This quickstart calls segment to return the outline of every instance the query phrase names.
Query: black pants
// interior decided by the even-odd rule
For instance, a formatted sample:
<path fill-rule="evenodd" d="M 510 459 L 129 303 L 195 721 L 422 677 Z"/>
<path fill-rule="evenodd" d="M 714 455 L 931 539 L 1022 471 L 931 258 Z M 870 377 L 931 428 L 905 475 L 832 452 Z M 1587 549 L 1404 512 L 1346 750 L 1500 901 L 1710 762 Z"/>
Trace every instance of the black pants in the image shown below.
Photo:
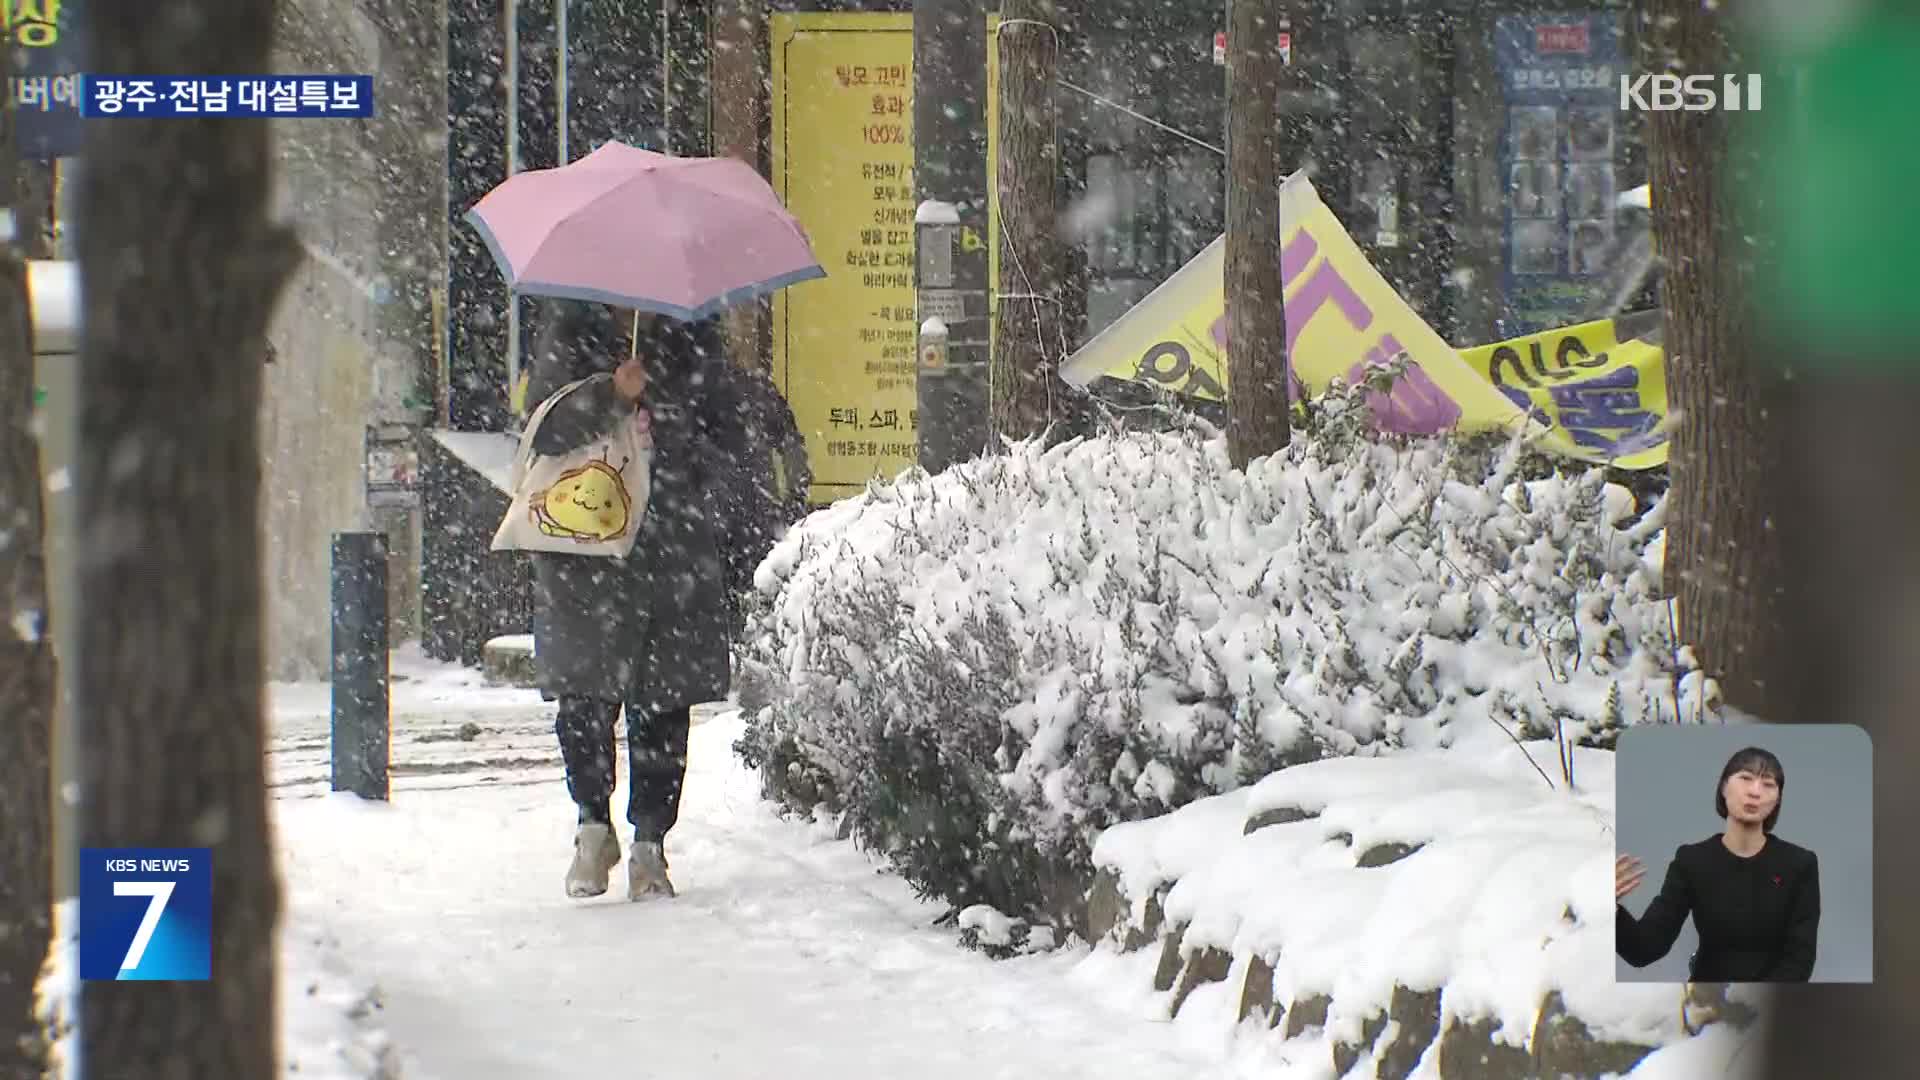
<path fill-rule="evenodd" d="M 676 822 L 687 762 L 690 710 L 683 708 L 653 715 L 627 713 L 627 738 L 630 779 L 627 820 L 635 828 L 635 840 L 661 841 Z M 579 809 L 579 822 L 611 824 L 610 805 L 616 781 L 614 727 L 622 703 L 587 697 L 561 695 L 556 724 L 570 794 Z"/>

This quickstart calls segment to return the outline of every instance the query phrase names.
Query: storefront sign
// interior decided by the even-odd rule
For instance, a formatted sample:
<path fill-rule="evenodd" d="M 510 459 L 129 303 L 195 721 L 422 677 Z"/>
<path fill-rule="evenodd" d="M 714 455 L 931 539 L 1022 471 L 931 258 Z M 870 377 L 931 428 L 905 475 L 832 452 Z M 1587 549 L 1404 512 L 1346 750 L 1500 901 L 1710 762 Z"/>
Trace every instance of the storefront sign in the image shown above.
<path fill-rule="evenodd" d="M 15 62 L 10 89 L 14 106 L 15 142 L 18 156 L 31 160 L 48 160 L 79 155 L 82 142 L 81 100 L 84 60 L 80 28 L 81 0 L 0 0 L 0 9 L 11 32 Z"/>
<path fill-rule="evenodd" d="M 1517 336 L 1573 322 L 1599 297 L 1603 276 L 1614 255 L 1615 155 L 1619 73 L 1623 70 L 1618 30 L 1611 14 L 1589 13 L 1502 16 L 1495 24 L 1495 65 L 1506 101 L 1505 128 L 1500 142 L 1499 163 L 1506 185 L 1503 273 L 1504 302 L 1497 329 L 1501 337 Z"/>
<path fill-rule="evenodd" d="M 803 223 L 829 276 L 775 296 L 772 366 L 806 439 L 816 502 L 856 494 L 874 477 L 891 477 L 917 460 L 915 374 L 917 326 L 914 289 L 915 161 L 911 136 L 912 49 L 911 16 L 777 15 L 772 25 L 773 182 L 789 209 Z"/>
<path fill-rule="evenodd" d="M 915 290 L 916 200 L 912 122 L 913 54 L 912 15 L 902 13 L 775 13 L 771 19 L 772 83 L 772 184 L 811 238 L 828 276 L 774 296 L 772 368 L 807 443 L 813 483 L 809 496 L 816 504 L 861 493 L 873 477 L 890 478 L 918 463 L 918 342 L 920 321 L 929 313 L 949 318 L 957 325 L 979 323 L 964 293 L 932 289 L 928 299 L 938 310 L 920 314 Z M 997 126 L 994 50 L 989 48 L 989 133 Z M 976 250 L 982 239 L 975 229 L 962 228 L 961 250 Z M 989 135 L 988 168 L 993 169 L 996 140 Z M 994 223 L 989 220 L 985 243 L 994 244 Z"/>
<path fill-rule="evenodd" d="M 399 424 L 371 425 L 367 428 L 365 446 L 366 463 L 365 468 L 367 502 L 370 507 L 407 507 L 417 503 L 419 470 L 418 433 L 411 425 Z"/>

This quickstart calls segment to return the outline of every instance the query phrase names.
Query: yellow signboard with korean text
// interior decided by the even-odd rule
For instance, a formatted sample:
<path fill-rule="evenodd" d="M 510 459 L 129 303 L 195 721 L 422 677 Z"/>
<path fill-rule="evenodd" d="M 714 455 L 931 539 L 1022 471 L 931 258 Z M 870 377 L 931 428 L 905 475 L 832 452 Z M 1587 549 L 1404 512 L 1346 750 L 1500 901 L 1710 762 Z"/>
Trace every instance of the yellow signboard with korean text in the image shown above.
<path fill-rule="evenodd" d="M 1540 449 L 1563 457 L 1635 470 L 1655 468 L 1668 463 L 1667 402 L 1664 354 L 1661 346 L 1635 337 L 1621 326 L 1625 320 L 1602 319 L 1459 351 L 1463 360 L 1510 400 L 1532 410 L 1550 426 L 1538 443 Z"/>
<path fill-rule="evenodd" d="M 857 494 L 875 477 L 890 478 L 917 461 L 914 193 L 911 95 L 913 51 L 910 14 L 774 14 L 771 19 L 772 184 L 807 232 L 828 276 L 775 294 L 773 305 L 772 370 L 806 439 L 813 482 L 810 499 L 817 503 Z"/>
<path fill-rule="evenodd" d="M 1293 398 L 1323 392 L 1335 377 L 1354 384 L 1372 367 L 1408 355 L 1407 373 L 1388 394 L 1375 394 L 1374 421 L 1385 431 L 1409 434 L 1513 429 L 1527 423 L 1525 411 L 1481 377 L 1391 288 L 1320 198 L 1305 174 L 1294 174 L 1281 188 L 1282 271 Z M 1227 396 L 1224 235 L 1072 356 L 1061 372 L 1068 381 L 1083 386 L 1101 376 L 1150 382 L 1176 392 L 1220 400 Z"/>
<path fill-rule="evenodd" d="M 918 462 L 917 331 L 914 259 L 916 210 L 912 118 L 913 43 L 911 13 L 776 13 L 770 17 L 772 184 L 805 228 L 828 276 L 775 294 L 773 301 L 772 371 L 806 439 L 813 480 L 809 500 L 819 504 L 861 493 L 872 478 L 890 478 Z M 993 45 L 998 15 L 988 17 L 987 183 L 995 168 L 997 59 Z M 965 229 L 961 243 L 989 245 L 989 305 L 997 279 L 997 213 L 988 212 L 985 230 Z"/>

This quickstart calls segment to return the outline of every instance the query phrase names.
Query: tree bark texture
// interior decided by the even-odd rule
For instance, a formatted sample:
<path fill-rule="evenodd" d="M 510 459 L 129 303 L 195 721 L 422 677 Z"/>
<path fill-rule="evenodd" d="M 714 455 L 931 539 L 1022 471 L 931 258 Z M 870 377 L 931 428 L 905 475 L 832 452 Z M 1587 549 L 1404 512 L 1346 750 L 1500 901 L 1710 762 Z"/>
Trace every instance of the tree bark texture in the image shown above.
<path fill-rule="evenodd" d="M 1230 0 L 1228 43 L 1228 185 L 1226 209 L 1225 291 L 1229 376 L 1227 440 L 1230 462 L 1237 469 L 1286 447 L 1290 438 L 1284 287 L 1280 258 L 1279 189 L 1282 178 L 1278 98 L 1284 67 L 1278 46 L 1283 5 L 1276 0 Z"/>
<path fill-rule="evenodd" d="M 1040 435 L 1064 412 L 1065 387 L 1055 372 L 1065 349 L 1061 318 L 1055 194 L 1059 167 L 1055 79 L 1060 43 L 1055 7 L 1051 0 L 1003 0 L 998 35 L 1000 96 L 998 126 L 999 290 L 990 370 L 993 431 L 1015 441 Z"/>
<path fill-rule="evenodd" d="M 1754 360 L 1785 376 L 1780 411 L 1783 445 L 1793 448 L 1779 481 L 1793 510 L 1781 522 L 1793 606 L 1788 621 L 1791 659 L 1801 672 L 1798 699 L 1776 719 L 1810 725 L 1855 725 L 1869 736 L 1872 756 L 1872 984 L 1789 985 L 1775 988 L 1765 1078 L 1910 1075 L 1914 1070 L 1913 1018 L 1920 1013 L 1920 923 L 1909 914 L 1920 883 L 1909 823 L 1920 820 L 1920 788 L 1907 775 L 1920 756 L 1920 512 L 1920 445 L 1912 431 L 1920 406 L 1920 328 L 1912 322 L 1912 276 L 1898 259 L 1862 263 L 1842 305 L 1828 276 L 1853 252 L 1862 219 L 1884 224 L 1874 240 L 1889 254 L 1903 249 L 1901 206 L 1920 186 L 1920 158 L 1860 138 L 1873 127 L 1902 131 L 1911 63 L 1886 62 L 1914 50 L 1910 18 L 1899 4 L 1881 2 L 1837 13 L 1809 7 L 1797 15 L 1834 19 L 1823 42 L 1809 49 L 1804 35 L 1783 35 L 1780 23 L 1751 18 L 1759 70 L 1770 71 L 1797 52 L 1806 58 L 1798 79 L 1769 82 L 1766 107 L 1794 118 L 1758 133 L 1773 174 L 1755 188 L 1773 193 L 1807 182 L 1820 196 L 1767 215 L 1756 234 L 1783 238 L 1765 247 L 1768 287 L 1757 302 L 1792 316 L 1764 321 L 1771 333 Z M 1903 285 L 1906 300 L 1851 291 L 1881 284 Z M 1842 933 L 1838 909 L 1823 916 L 1821 944 Z M 1832 147 L 1869 151 L 1835 157 Z"/>
<path fill-rule="evenodd" d="M 1648 113 L 1650 170 L 1655 240 L 1666 267 L 1662 290 L 1669 403 L 1680 414 L 1670 448 L 1670 514 L 1665 561 L 1667 588 L 1678 596 L 1680 638 L 1721 686 L 1727 702 L 1759 715 L 1775 715 L 1793 699 L 1797 667 L 1785 657 L 1785 580 L 1779 536 L 1781 440 L 1767 404 L 1767 379 L 1750 360 L 1745 303 L 1755 268 L 1737 206 L 1722 197 L 1727 182 L 1754 167 L 1728 140 L 1729 113 L 1674 111 Z M 1640 71 L 1693 73 L 1739 71 L 1719 12 L 1690 0 L 1640 0 Z"/>
<path fill-rule="evenodd" d="M 259 430 L 263 346 L 273 306 L 301 255 L 293 234 L 270 223 L 270 125 L 251 118 L 126 118 L 88 126 L 80 196 L 78 249 L 87 329 L 80 358 L 75 520 L 83 523 L 77 558 L 77 645 L 74 691 L 81 777 L 81 846 L 204 846 L 212 848 L 212 980 L 203 982 L 88 982 L 80 993 L 81 1051 L 89 1080 L 192 1080 L 278 1076 L 276 963 L 279 886 L 271 849 L 265 776 Z M 164 6 L 130 0 L 98 0 L 90 10 L 94 76 L 162 72 L 197 75 L 268 70 L 276 4 L 251 0 L 185 0 Z"/>
<path fill-rule="evenodd" d="M 38 1011 L 36 988 L 50 943 L 53 863 L 50 789 L 51 733 L 56 687 L 44 551 L 44 514 L 41 458 L 32 420 L 36 380 L 26 268 L 15 245 L 0 242 L 0 599 L 0 757 L 0 1080 L 38 1080 L 45 1066 L 45 1035 Z M 13 108 L 9 102 L 0 111 L 0 205 L 19 211 L 23 192 L 15 149 Z M 0 86 L 9 85 L 12 49 L 0 49 Z"/>
<path fill-rule="evenodd" d="M 762 0 L 711 0 L 711 70 L 713 155 L 735 157 L 764 172 L 762 129 L 768 112 L 760 58 L 765 49 L 766 11 Z M 740 368 L 771 371 L 771 299 L 736 305 L 721 317 L 730 358 Z"/>
<path fill-rule="evenodd" d="M 1873 759 L 1872 985 L 1784 985 L 1773 992 L 1775 1018 L 1768 1050 L 1768 1080 L 1821 1077 L 1906 1075 L 1912 1068 L 1912 1020 L 1920 1006 L 1920 924 L 1908 914 L 1920 877 L 1903 824 L 1920 819 L 1920 786 L 1908 780 L 1909 763 L 1920 760 L 1920 723 L 1914 722 L 1920 695 L 1920 474 L 1920 445 L 1912 438 L 1912 418 L 1920 408 L 1920 380 L 1828 379 L 1802 379 L 1784 411 L 1791 445 L 1802 447 L 1780 479 L 1797 509 L 1784 523 L 1795 606 L 1792 621 L 1793 662 L 1805 672 L 1798 706 L 1769 719 L 1815 724 L 1857 724 L 1870 735 Z M 1838 930 L 1822 925 L 1823 939 Z"/>

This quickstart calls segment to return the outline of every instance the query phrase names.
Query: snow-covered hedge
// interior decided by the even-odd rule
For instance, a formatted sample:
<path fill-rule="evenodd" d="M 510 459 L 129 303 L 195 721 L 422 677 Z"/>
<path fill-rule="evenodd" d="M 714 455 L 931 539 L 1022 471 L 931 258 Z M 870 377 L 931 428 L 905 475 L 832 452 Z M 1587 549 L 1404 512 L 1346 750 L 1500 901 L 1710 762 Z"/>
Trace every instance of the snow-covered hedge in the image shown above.
<path fill-rule="evenodd" d="M 1229 468 L 1223 442 L 1196 434 L 1128 433 L 1043 447 L 1029 443 L 931 478 L 915 472 L 807 518 L 762 563 L 739 671 L 750 724 L 738 750 L 766 773 L 770 792 L 796 808 L 844 813 L 848 830 L 886 850 L 915 885 L 962 908 L 975 903 L 1059 923 L 1075 908 L 1091 875 L 1090 840 L 1108 825 L 1147 817 L 1250 782 L 1288 764 L 1334 756 L 1548 736 L 1578 745 L 1609 746 L 1619 726 L 1696 713 L 1713 689 L 1676 659 L 1669 607 L 1658 595 L 1661 507 L 1643 512 L 1599 471 L 1520 480 L 1525 450 L 1502 441 L 1378 440 L 1365 436 L 1364 400 L 1355 393 L 1321 404 L 1313 430 L 1243 474 Z"/>

